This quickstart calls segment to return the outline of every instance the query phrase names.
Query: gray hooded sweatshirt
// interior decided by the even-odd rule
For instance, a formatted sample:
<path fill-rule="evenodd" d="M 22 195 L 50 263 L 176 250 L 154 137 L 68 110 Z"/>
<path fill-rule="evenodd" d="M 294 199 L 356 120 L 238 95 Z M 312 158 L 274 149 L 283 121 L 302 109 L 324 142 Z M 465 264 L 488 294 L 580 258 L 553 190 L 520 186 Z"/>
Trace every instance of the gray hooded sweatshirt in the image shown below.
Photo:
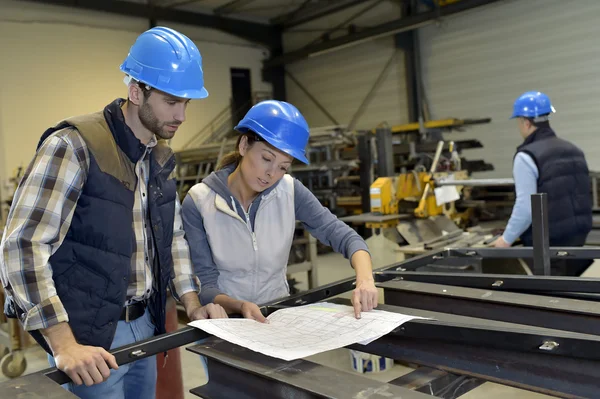
<path fill-rule="evenodd" d="M 365 241 L 351 228 L 322 206 L 318 200 L 300 181 L 288 175 L 256 197 L 246 212 L 228 189 L 227 179 L 235 167 L 231 166 L 211 174 L 200 183 L 191 188 L 182 205 L 182 217 L 194 269 L 202 284 L 200 299 L 202 304 L 212 303 L 217 295 L 225 294 L 233 298 L 261 304 L 290 295 L 285 272 L 294 235 L 296 220 L 300 221 L 313 236 L 348 259 L 358 250 L 369 251 Z"/>

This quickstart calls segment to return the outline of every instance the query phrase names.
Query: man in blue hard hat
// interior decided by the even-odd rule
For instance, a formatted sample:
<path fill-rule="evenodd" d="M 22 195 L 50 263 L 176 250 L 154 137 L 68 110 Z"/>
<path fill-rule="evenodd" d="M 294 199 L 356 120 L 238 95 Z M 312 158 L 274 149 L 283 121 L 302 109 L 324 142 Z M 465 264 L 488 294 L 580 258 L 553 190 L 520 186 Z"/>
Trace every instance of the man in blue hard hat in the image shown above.
<path fill-rule="evenodd" d="M 81 398 L 154 398 L 157 374 L 155 357 L 148 357 L 120 367 L 108 350 L 137 342 L 165 332 L 167 288 L 183 304 L 190 320 L 228 316 L 219 305 L 200 306 L 198 296 L 200 287 L 191 265 L 188 245 L 185 239 L 173 172 L 175 164 L 174 154 L 167 143 L 184 120 L 188 101 L 206 97 L 200 52 L 189 38 L 172 29 L 157 27 L 140 34 L 121 67 L 128 89 L 128 98 L 115 100 L 99 112 L 67 119 L 48 129 L 41 137 L 36 152 L 15 194 L 0 248 L 0 275 L 7 294 L 5 314 L 20 319 L 23 326 L 49 354 L 50 363 L 67 373 L 73 382 L 67 387 Z"/>
<path fill-rule="evenodd" d="M 557 136 L 550 126 L 549 117 L 555 110 L 548 96 L 540 92 L 526 92 L 515 101 L 511 119 L 516 119 L 519 131 L 525 141 L 518 147 L 513 163 L 513 174 L 515 182 L 516 200 L 509 222 L 502 236 L 494 243 L 496 247 L 510 247 L 519 237 L 524 246 L 533 246 L 532 226 L 531 195 L 537 193 L 547 193 L 550 246 L 583 246 L 592 227 L 592 200 L 588 167 L 584 154 L 577 146 Z M 585 260 L 569 262 L 552 262 L 552 274 L 578 276 L 592 263 Z"/>

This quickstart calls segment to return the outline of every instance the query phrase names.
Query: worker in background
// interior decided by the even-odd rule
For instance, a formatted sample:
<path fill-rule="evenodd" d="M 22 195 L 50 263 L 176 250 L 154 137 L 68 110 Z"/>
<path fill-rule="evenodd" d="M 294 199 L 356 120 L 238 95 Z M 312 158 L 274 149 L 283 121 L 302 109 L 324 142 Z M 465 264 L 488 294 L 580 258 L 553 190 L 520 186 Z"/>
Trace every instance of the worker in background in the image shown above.
<path fill-rule="evenodd" d="M 66 373 L 73 381 L 67 388 L 82 398 L 154 398 L 157 374 L 156 357 L 150 357 L 119 367 L 108 350 L 137 342 L 165 332 L 165 305 L 168 285 L 174 296 L 182 302 L 191 320 L 227 316 L 219 305 L 201 306 L 198 299 L 199 283 L 193 272 L 182 224 L 173 171 L 175 163 L 174 154 L 167 144 L 185 119 L 185 111 L 189 100 L 206 98 L 200 52 L 189 38 L 171 29 L 157 27 L 140 34 L 121 67 L 128 90 L 128 99 L 116 99 L 99 112 L 67 119 L 48 129 L 40 138 L 36 153 L 16 191 L 0 247 L 2 283 L 8 296 L 5 311 L 9 317 L 18 317 L 24 327 L 49 354 L 50 363 Z"/>
<path fill-rule="evenodd" d="M 301 182 L 287 174 L 294 159 L 308 165 L 305 151 L 309 137 L 309 127 L 301 113 L 290 103 L 269 100 L 254 105 L 234 129 L 240 132 L 235 152 L 225 155 L 216 171 L 190 189 L 182 205 L 182 213 L 186 235 L 190 246 L 193 265 L 203 285 L 201 300 L 202 304 L 214 303 L 222 305 L 228 313 L 236 313 L 261 322 L 266 321 L 257 305 L 288 296 L 289 290 L 286 275 L 287 265 L 297 220 L 301 221 L 312 235 L 349 259 L 356 274 L 356 286 L 352 298 L 355 316 L 360 317 L 361 311 L 369 311 L 378 305 L 378 293 L 373 280 L 371 260 L 366 243 L 355 231 L 334 216 Z"/>
<path fill-rule="evenodd" d="M 548 96 L 540 92 L 526 92 L 515 101 L 512 117 L 516 119 L 519 131 L 524 141 L 517 149 L 513 164 L 513 171 L 516 193 L 516 201 L 509 222 L 502 236 L 495 243 L 495 248 L 510 247 L 519 237 L 524 246 L 533 246 L 532 225 L 531 194 L 546 193 L 548 205 L 549 240 L 551 246 L 563 246 L 574 247 L 583 246 L 592 227 L 592 200 L 588 168 L 584 154 L 580 149 L 573 144 L 557 136 L 550 126 L 549 117 L 555 111 Z M 592 262 L 587 260 L 566 262 L 552 261 L 552 275 L 562 275 L 579 276 Z"/>

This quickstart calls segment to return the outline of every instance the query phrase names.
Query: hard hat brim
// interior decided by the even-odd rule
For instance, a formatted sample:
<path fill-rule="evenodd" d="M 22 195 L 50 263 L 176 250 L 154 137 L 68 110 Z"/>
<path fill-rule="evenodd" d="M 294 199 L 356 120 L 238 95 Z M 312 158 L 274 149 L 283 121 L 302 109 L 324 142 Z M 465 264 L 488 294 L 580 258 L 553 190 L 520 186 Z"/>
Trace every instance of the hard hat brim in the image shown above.
<path fill-rule="evenodd" d="M 266 141 L 272 146 L 278 150 L 283 152 L 291 156 L 304 164 L 309 165 L 310 163 L 306 156 L 298 151 L 290 148 L 283 142 L 267 135 L 258 133 L 254 127 L 243 124 L 245 125 L 237 125 L 233 129 L 241 133 L 246 133 L 250 131 L 256 134 L 260 137 Z"/>

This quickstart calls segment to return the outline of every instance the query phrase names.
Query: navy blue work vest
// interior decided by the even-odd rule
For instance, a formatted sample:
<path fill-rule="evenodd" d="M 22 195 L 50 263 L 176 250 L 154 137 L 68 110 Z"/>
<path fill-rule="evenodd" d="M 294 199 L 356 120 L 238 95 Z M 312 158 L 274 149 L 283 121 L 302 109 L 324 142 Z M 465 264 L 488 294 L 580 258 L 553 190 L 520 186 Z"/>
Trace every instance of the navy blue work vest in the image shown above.
<path fill-rule="evenodd" d="M 69 316 L 69 324 L 79 344 L 110 348 L 125 301 L 131 268 L 131 260 L 135 245 L 133 221 L 134 191 L 138 185 L 134 166 L 146 149 L 125 123 L 121 109 L 124 99 L 117 99 L 100 112 L 68 119 L 47 130 L 40 139 L 38 149 L 48 136 L 59 130 L 71 127 L 76 129 L 87 144 L 90 157 L 89 174 L 76 206 L 70 227 L 63 242 L 50 259 L 57 293 Z M 148 209 L 155 249 L 153 266 L 154 292 L 148 303 L 156 328 L 155 334 L 165 333 L 165 307 L 168 284 L 174 273 L 171 249 L 172 245 L 176 194 L 176 182 L 170 175 L 176 165 L 173 152 L 164 140 L 160 141 L 150 154 L 150 172 L 148 188 Z M 32 336 L 50 353 L 43 337 L 39 331 L 33 331 Z"/>
<path fill-rule="evenodd" d="M 531 156 L 537 166 L 539 174 L 537 185 L 537 193 L 547 193 L 548 209 L 548 217 L 550 246 L 580 246 L 584 244 L 586 238 L 592 227 L 592 197 L 589 172 L 584 154 L 577 146 L 556 136 L 553 130 L 548 127 L 540 127 L 517 148 L 517 152 L 524 152 Z M 531 225 L 521 236 L 524 246 L 530 246 L 534 245 Z"/>

